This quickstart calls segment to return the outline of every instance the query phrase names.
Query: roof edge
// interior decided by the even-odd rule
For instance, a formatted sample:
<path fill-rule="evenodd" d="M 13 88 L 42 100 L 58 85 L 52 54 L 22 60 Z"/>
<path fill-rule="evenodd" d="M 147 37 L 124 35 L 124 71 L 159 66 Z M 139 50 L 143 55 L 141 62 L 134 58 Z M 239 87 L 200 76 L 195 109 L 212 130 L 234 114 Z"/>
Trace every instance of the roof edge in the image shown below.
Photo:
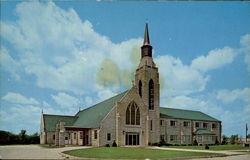
<path fill-rule="evenodd" d="M 69 117 L 76 118 L 78 116 L 65 115 L 59 115 L 47 114 L 43 114 L 43 116 L 52 116 L 65 117 Z"/>
<path fill-rule="evenodd" d="M 126 91 L 125 91 L 114 96 L 104 100 L 91 106 L 77 112 L 76 115 L 80 112 L 87 110 L 99 104 L 109 100 L 122 94 L 128 91 L 127 89 Z"/>

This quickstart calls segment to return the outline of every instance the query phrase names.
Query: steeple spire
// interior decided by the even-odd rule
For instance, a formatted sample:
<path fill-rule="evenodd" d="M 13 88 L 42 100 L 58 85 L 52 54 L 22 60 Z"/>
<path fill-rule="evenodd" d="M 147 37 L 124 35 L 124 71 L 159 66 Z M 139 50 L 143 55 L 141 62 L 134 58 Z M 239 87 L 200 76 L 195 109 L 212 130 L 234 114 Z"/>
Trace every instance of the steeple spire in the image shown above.
<path fill-rule="evenodd" d="M 152 46 L 150 44 L 149 36 L 148 27 L 148 23 L 146 23 L 144 38 L 144 42 L 142 47 L 141 48 L 141 57 L 142 59 L 145 55 L 146 56 L 152 57 Z"/>
<path fill-rule="evenodd" d="M 148 30 L 148 23 L 146 23 L 145 32 L 144 37 L 144 41 L 143 45 L 150 45 L 149 35 Z"/>

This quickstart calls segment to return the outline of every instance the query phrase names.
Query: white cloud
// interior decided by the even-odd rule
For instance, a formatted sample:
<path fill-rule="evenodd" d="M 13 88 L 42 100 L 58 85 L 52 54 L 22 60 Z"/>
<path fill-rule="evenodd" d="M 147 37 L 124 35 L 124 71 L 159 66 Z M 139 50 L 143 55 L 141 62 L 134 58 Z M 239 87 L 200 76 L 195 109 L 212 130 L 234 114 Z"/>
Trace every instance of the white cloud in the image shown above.
<path fill-rule="evenodd" d="M 242 44 L 242 49 L 245 54 L 245 63 L 246 63 L 248 68 L 247 68 L 250 73 L 250 34 L 245 34 L 247 35 L 242 36 L 240 40 L 241 46 Z"/>
<path fill-rule="evenodd" d="M 79 104 L 79 100 L 76 98 L 65 93 L 61 92 L 56 95 L 51 95 L 52 99 L 59 105 L 62 107 L 71 107 L 75 106 Z"/>
<path fill-rule="evenodd" d="M 210 70 L 219 68 L 227 64 L 233 63 L 232 62 L 237 54 L 237 51 L 234 49 L 229 47 L 225 47 L 221 49 L 215 49 L 210 51 L 207 56 L 200 56 L 196 58 L 192 61 L 191 68 L 202 71 L 202 72 L 206 72 Z"/>
<path fill-rule="evenodd" d="M 161 82 L 162 91 L 161 92 L 163 97 L 177 95 L 187 95 L 193 93 L 202 91 L 205 89 L 207 81 L 209 80 L 209 76 L 205 75 L 204 75 L 197 70 L 183 64 L 181 60 L 167 55 L 165 56 L 158 56 L 155 60 L 157 64 L 159 67 L 160 77 L 162 81 Z"/>
<path fill-rule="evenodd" d="M 231 103 L 237 100 L 242 100 L 248 103 L 250 103 L 250 88 L 246 88 L 242 89 L 236 89 L 231 91 L 229 90 L 225 90 L 227 89 L 217 91 L 217 99 L 221 100 L 226 103 Z"/>
<path fill-rule="evenodd" d="M 73 9 L 64 10 L 58 7 L 52 2 L 41 3 L 37 2 L 24 2 L 17 5 L 16 12 L 18 16 L 18 19 L 15 23 L 1 22 L 2 37 L 14 45 L 19 54 L 19 60 L 26 73 L 35 75 L 36 79 L 36 84 L 40 87 L 45 88 L 49 88 L 61 91 L 71 91 L 77 94 L 83 94 L 87 90 L 91 90 L 94 92 L 98 92 L 98 88 L 95 87 L 95 81 L 97 72 L 100 70 L 101 63 L 106 59 L 112 59 L 122 69 L 127 69 L 131 67 L 132 63 L 130 59 L 134 47 L 141 43 L 142 39 L 132 39 L 116 44 L 112 43 L 108 38 L 99 34 L 93 30 L 92 24 L 88 21 L 82 21 Z"/>
<path fill-rule="evenodd" d="M 7 101 L 11 103 L 20 104 L 27 104 L 34 105 L 38 105 L 40 104 L 36 99 L 32 98 L 28 98 L 18 93 L 15 93 L 9 92 L 4 96 L 3 95 L 2 99 Z"/>
<path fill-rule="evenodd" d="M 17 72 L 18 72 L 20 65 L 10 56 L 8 51 L 5 47 L 1 45 L 0 54 L 0 67 L 4 70 L 8 72 L 10 72 L 11 75 L 14 79 L 19 80 L 20 78 L 20 77 Z"/>
<path fill-rule="evenodd" d="M 250 122 L 250 108 L 249 101 L 247 102 L 245 98 L 248 98 L 244 96 L 240 99 L 244 99 L 244 103 L 241 104 L 241 108 L 240 106 L 230 106 L 229 108 L 229 104 L 224 104 L 219 101 L 216 100 L 216 95 L 212 94 L 207 94 L 202 96 L 197 97 L 183 96 L 178 96 L 171 98 L 164 99 L 160 102 L 162 102 L 162 106 L 166 107 L 184 109 L 200 111 L 213 117 L 221 121 L 222 121 L 222 130 L 223 128 L 222 134 L 228 133 L 226 134 L 228 135 L 235 134 L 239 134 L 244 135 L 244 128 L 243 130 L 239 130 L 239 129 L 244 127 L 245 123 Z M 219 99 L 223 101 L 225 100 L 223 99 Z"/>

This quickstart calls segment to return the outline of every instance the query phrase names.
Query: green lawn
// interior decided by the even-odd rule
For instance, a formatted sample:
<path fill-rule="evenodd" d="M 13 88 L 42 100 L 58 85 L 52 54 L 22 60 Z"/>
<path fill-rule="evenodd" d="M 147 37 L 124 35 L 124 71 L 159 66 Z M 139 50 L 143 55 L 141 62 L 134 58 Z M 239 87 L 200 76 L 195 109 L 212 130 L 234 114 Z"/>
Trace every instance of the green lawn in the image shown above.
<path fill-rule="evenodd" d="M 82 149 L 67 151 L 63 152 L 63 153 L 78 157 L 91 158 L 112 159 L 144 159 L 148 158 L 153 159 L 170 158 L 191 157 L 199 156 L 200 157 L 206 157 L 217 156 L 220 154 L 202 153 L 193 152 L 175 151 L 170 151 L 154 149 L 142 148 L 122 147 L 97 147 L 95 148 Z"/>
<path fill-rule="evenodd" d="M 216 145 L 212 146 L 209 146 L 209 150 L 239 150 L 250 149 L 245 147 L 244 147 L 241 145 Z M 204 150 L 205 148 L 205 146 L 166 146 L 168 149 L 168 147 L 171 148 L 178 148 L 189 149 L 193 149 Z"/>

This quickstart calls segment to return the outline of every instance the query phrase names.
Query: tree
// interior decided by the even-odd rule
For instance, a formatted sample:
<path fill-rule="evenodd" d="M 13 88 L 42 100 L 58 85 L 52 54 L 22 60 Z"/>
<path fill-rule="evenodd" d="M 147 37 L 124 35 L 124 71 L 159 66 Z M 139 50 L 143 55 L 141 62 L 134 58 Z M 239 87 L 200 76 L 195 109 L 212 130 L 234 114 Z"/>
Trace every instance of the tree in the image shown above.
<path fill-rule="evenodd" d="M 250 138 L 250 134 L 249 135 L 248 133 L 247 138 Z"/>
<path fill-rule="evenodd" d="M 195 139 L 193 143 L 194 146 L 198 146 L 198 143 L 196 139 Z"/>
<path fill-rule="evenodd" d="M 20 142 L 23 144 L 27 143 L 27 139 L 26 130 L 21 130 L 19 134 Z"/>
<path fill-rule="evenodd" d="M 231 135 L 230 139 L 230 143 L 233 144 L 237 143 L 239 138 L 238 135 Z"/>
<path fill-rule="evenodd" d="M 221 144 L 224 145 L 228 143 L 228 139 L 230 139 L 225 135 L 222 136 L 222 140 Z"/>

